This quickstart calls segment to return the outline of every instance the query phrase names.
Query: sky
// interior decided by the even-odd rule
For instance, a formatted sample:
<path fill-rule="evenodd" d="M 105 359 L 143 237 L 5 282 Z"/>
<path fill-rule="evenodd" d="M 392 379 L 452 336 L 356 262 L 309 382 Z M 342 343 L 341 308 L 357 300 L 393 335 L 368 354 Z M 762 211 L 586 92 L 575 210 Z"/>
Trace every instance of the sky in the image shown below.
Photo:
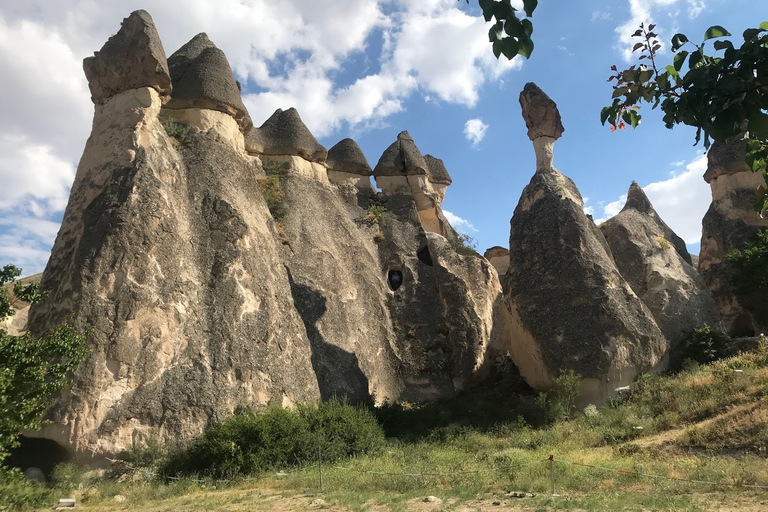
<path fill-rule="evenodd" d="M 199 32 L 204 32 L 224 51 L 243 90 L 244 101 L 256 126 L 261 124 L 278 108 L 296 107 L 313 134 L 327 149 L 348 136 L 357 140 L 372 166 L 401 130 L 408 130 L 422 153 L 443 159 L 453 179 L 442 207 L 455 228 L 473 237 L 480 252 L 494 245 L 508 246 L 509 222 L 522 191 L 535 171 L 535 157 L 520 111 L 519 94 L 526 82 L 536 82 L 558 105 L 566 131 L 554 147 L 555 166 L 575 182 L 585 200 L 585 210 L 599 222 L 619 213 L 633 179 L 643 187 L 660 216 L 698 253 L 702 219 L 712 197 L 702 176 L 707 165 L 703 147 L 695 145 L 692 127 L 664 128 L 659 112 L 643 106 L 641 127 L 613 133 L 599 123 L 599 111 L 611 101 L 610 65 L 624 69 L 632 63 L 632 34 L 641 22 L 655 23 L 663 44 L 661 63 L 672 61 L 668 43 L 677 31 L 699 42 L 708 26 L 722 24 L 740 43 L 743 30 L 768 19 L 765 0 L 541 0 L 533 16 L 535 49 L 530 59 L 495 60 L 476 0 L 377 0 L 143 0 L 0 0 L 0 265 L 14 263 L 27 275 L 44 270 L 91 125 L 93 108 L 81 63 L 118 30 L 122 19 L 137 8 L 151 13 L 168 56 Z"/>

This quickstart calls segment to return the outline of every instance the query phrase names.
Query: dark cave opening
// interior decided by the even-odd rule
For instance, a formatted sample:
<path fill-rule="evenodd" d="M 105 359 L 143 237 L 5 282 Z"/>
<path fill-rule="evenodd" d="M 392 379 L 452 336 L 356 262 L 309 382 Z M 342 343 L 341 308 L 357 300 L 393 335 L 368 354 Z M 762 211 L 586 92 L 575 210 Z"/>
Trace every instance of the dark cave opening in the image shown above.
<path fill-rule="evenodd" d="M 389 286 L 392 291 L 396 291 L 403 283 L 403 273 L 399 270 L 390 270 L 388 273 L 388 279 L 387 279 Z"/>
<path fill-rule="evenodd" d="M 45 476 L 47 481 L 51 480 L 54 468 L 59 464 L 73 460 L 72 454 L 65 448 L 53 440 L 41 438 L 32 438 L 24 436 L 20 436 L 20 442 L 19 446 L 11 450 L 9 455 L 3 462 L 6 466 L 18 468 L 25 472 L 28 468 L 36 467 L 40 469 Z"/>
<path fill-rule="evenodd" d="M 426 245 L 417 251 L 417 257 L 420 261 L 426 265 L 430 266 L 434 265 L 428 245 L 427 247 Z"/>

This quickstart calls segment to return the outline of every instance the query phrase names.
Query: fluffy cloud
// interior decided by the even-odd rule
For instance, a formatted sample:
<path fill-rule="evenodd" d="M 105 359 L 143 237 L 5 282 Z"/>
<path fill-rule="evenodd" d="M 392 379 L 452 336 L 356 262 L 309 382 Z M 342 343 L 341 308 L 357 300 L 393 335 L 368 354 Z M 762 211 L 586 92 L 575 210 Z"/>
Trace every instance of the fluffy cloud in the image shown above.
<path fill-rule="evenodd" d="M 443 210 L 443 213 L 448 221 L 456 230 L 461 232 L 463 231 L 470 230 L 474 232 L 478 231 L 474 226 L 474 225 L 467 220 L 460 217 L 447 210 Z"/>
<path fill-rule="evenodd" d="M 466 139 L 471 142 L 472 145 L 475 149 L 484 137 L 489 126 L 480 119 L 470 119 L 465 123 L 463 132 Z"/>
<path fill-rule="evenodd" d="M 82 59 L 101 47 L 105 40 L 119 29 L 119 21 L 134 9 L 147 9 L 152 15 L 168 55 L 202 30 L 225 52 L 239 80 L 244 84 L 244 101 L 257 125 L 277 108 L 296 107 L 311 130 L 318 136 L 328 135 L 342 127 L 364 129 L 384 123 L 387 117 L 403 110 L 405 99 L 417 94 L 447 103 L 471 106 L 477 102 L 482 85 L 521 65 L 520 59 L 497 61 L 489 50 L 485 22 L 460 10 L 465 5 L 454 0 L 286 0 L 279 2 L 271 0 L 188 0 L 181 10 L 176 3 L 158 0 L 127 0 L 123 2 L 94 2 L 90 0 L 27 0 L 23 2 L 3 2 L 0 8 L 0 74 L 3 78 L 3 92 L 0 102 L 4 122 L 0 129 L 0 217 L 6 219 L 23 211 L 15 225 L 0 224 L 0 258 L 39 269 L 45 262 L 51 237 L 31 228 L 35 221 L 48 222 L 61 214 L 90 125 L 93 109 L 82 70 Z M 20 226 L 31 229 L 22 233 Z"/>
<path fill-rule="evenodd" d="M 701 155 L 688 164 L 684 172 L 673 174 L 671 178 L 658 182 L 654 182 L 642 187 L 660 217 L 688 244 L 695 244 L 700 242 L 702 229 L 701 222 L 711 202 L 711 194 L 710 187 L 702 178 L 707 166 L 707 156 Z M 616 200 L 603 205 L 603 215 L 594 221 L 599 224 L 619 213 L 624 206 L 627 197 L 624 193 Z"/>

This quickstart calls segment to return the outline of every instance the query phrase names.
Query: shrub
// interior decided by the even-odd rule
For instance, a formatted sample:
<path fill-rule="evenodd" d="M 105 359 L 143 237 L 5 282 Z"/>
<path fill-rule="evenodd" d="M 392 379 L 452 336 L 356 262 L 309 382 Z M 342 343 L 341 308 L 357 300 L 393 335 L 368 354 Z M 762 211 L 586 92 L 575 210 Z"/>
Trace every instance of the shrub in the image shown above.
<path fill-rule="evenodd" d="M 285 217 L 288 211 L 285 202 L 285 195 L 280 180 L 280 175 L 282 171 L 281 163 L 275 162 L 264 163 L 263 168 L 267 176 L 256 179 L 260 191 L 274 220 L 278 221 Z"/>
<path fill-rule="evenodd" d="M 543 410 L 546 421 L 552 423 L 570 418 L 575 410 L 576 404 L 576 400 L 579 395 L 581 377 L 571 370 L 567 370 L 554 379 L 552 387 L 548 390 L 539 394 L 536 400 L 537 405 Z"/>
<path fill-rule="evenodd" d="M 187 125 L 170 118 L 161 118 L 160 121 L 168 136 L 172 137 L 180 143 L 184 144 L 188 141 L 191 130 L 190 126 Z"/>
<path fill-rule="evenodd" d="M 26 479 L 19 469 L 16 468 L 10 469 L 0 465 L 0 511 L 11 510 L 20 510 L 30 508 L 41 509 L 48 506 L 52 503 L 52 494 L 50 490 L 40 483 Z"/>
<path fill-rule="evenodd" d="M 683 345 L 683 358 L 692 360 L 702 364 L 706 364 L 714 361 L 724 355 L 725 344 L 730 340 L 726 333 L 716 328 L 706 325 L 694 330 L 690 337 L 686 339 Z"/>
<path fill-rule="evenodd" d="M 199 474 L 220 478 L 251 474 L 278 468 L 316 462 L 320 453 L 324 461 L 332 461 L 358 454 L 374 452 L 384 445 L 383 431 L 369 411 L 335 400 L 316 404 L 298 406 L 295 411 L 273 406 L 260 413 L 246 412 L 231 417 L 210 427 L 186 449 L 171 456 L 163 471 L 172 474 Z"/>
<path fill-rule="evenodd" d="M 449 233 L 446 237 L 451 246 L 458 254 L 463 255 L 474 256 L 478 255 L 476 248 L 477 248 L 477 243 L 473 238 L 465 233 L 458 233 L 455 235 Z"/>
<path fill-rule="evenodd" d="M 726 259 L 736 271 L 734 284 L 741 293 L 748 294 L 759 291 L 764 291 L 768 289 L 768 229 L 761 229 L 742 250 L 735 250 L 727 254 Z"/>
<path fill-rule="evenodd" d="M 370 225 L 378 224 L 383 218 L 384 214 L 387 210 L 384 206 L 374 204 L 370 204 L 367 209 L 367 215 L 366 219 Z"/>

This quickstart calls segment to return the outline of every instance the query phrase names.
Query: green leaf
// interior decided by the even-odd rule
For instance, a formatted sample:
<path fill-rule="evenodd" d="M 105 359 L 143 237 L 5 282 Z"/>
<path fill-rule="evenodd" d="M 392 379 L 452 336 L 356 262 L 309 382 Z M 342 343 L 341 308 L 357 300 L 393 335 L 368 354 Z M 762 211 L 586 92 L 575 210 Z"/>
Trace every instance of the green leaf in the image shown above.
<path fill-rule="evenodd" d="M 675 70 L 679 72 L 688 55 L 688 51 L 680 51 L 680 52 L 676 54 L 673 60 L 674 68 Z"/>
<path fill-rule="evenodd" d="M 705 33 L 704 39 L 705 41 L 714 38 L 728 36 L 732 36 L 726 29 L 718 25 L 716 25 L 709 28 Z"/>
<path fill-rule="evenodd" d="M 665 69 L 670 76 L 675 77 L 679 76 L 679 72 L 678 71 L 675 67 L 671 65 L 666 65 Z"/>
<path fill-rule="evenodd" d="M 733 44 L 728 40 L 723 40 L 725 41 L 716 41 L 714 42 L 714 46 L 715 50 L 731 49 L 733 48 Z"/>
<path fill-rule="evenodd" d="M 493 3 L 494 10 L 494 14 L 497 20 L 508 20 L 516 17 L 514 13 L 515 9 L 511 5 L 510 0 L 501 0 Z"/>
<path fill-rule="evenodd" d="M 504 24 L 504 32 L 510 36 L 514 38 L 518 38 L 522 37 L 525 33 L 521 22 L 515 16 L 506 20 Z"/>
<path fill-rule="evenodd" d="M 702 51 L 701 50 L 697 50 L 697 51 L 691 53 L 688 63 L 689 63 L 689 68 L 691 69 L 695 68 L 697 64 L 698 64 L 702 61 L 703 57 Z"/>
<path fill-rule="evenodd" d="M 681 46 L 687 42 L 688 42 L 688 37 L 683 34 L 679 33 L 674 35 L 671 42 L 672 44 L 672 48 L 673 52 L 678 50 Z"/>
<path fill-rule="evenodd" d="M 528 59 L 532 53 L 534 49 L 534 45 L 533 41 L 529 38 L 521 37 L 519 40 L 519 47 L 518 54 Z"/>
<path fill-rule="evenodd" d="M 522 27 L 525 34 L 526 34 L 529 39 L 533 32 L 533 25 L 531 21 L 527 19 L 525 19 L 521 21 L 521 23 Z"/>
<path fill-rule="evenodd" d="M 636 110 L 632 110 L 631 112 L 630 110 L 630 125 L 634 128 L 635 128 L 639 125 L 641 120 L 641 116 Z"/>
<path fill-rule="evenodd" d="M 768 139 L 768 114 L 761 112 L 756 112 L 749 118 L 748 131 L 750 132 L 750 136 L 763 140 Z"/>
<path fill-rule="evenodd" d="M 523 0 L 524 11 L 525 11 L 527 17 L 531 17 L 538 4 L 538 0 Z"/>
<path fill-rule="evenodd" d="M 494 0 L 479 0 L 479 6 L 481 7 L 486 22 L 490 22 L 493 17 L 494 13 Z"/>
<path fill-rule="evenodd" d="M 639 75 L 638 80 L 639 82 L 644 83 L 651 79 L 653 77 L 654 73 L 652 69 L 649 69 L 645 66 L 641 66 Z"/>
<path fill-rule="evenodd" d="M 518 53 L 519 49 L 519 45 L 517 41 L 510 37 L 506 37 L 501 42 L 501 50 L 505 57 L 509 60 L 513 59 Z"/>
<path fill-rule="evenodd" d="M 761 31 L 760 29 L 750 28 L 746 29 L 743 33 L 743 37 L 745 41 L 749 41 L 755 39 L 756 37 Z"/>
<path fill-rule="evenodd" d="M 614 90 L 612 94 L 612 98 L 617 98 L 625 94 L 630 91 L 629 87 L 623 86 L 625 87 L 619 87 L 615 89 Z"/>
<path fill-rule="evenodd" d="M 612 106 L 605 106 L 601 111 L 600 116 L 601 124 L 605 126 L 605 123 L 611 115 L 613 111 L 614 110 Z"/>
<path fill-rule="evenodd" d="M 496 58 L 498 59 L 501 54 L 501 42 L 502 41 L 498 40 L 493 42 L 492 46 L 492 50 Z"/>
<path fill-rule="evenodd" d="M 760 29 L 764 30 L 768 30 L 768 21 L 763 21 L 759 26 Z"/>
<path fill-rule="evenodd" d="M 501 40 L 503 27 L 503 22 L 499 21 L 492 26 L 488 33 L 489 39 L 491 43 Z"/>

